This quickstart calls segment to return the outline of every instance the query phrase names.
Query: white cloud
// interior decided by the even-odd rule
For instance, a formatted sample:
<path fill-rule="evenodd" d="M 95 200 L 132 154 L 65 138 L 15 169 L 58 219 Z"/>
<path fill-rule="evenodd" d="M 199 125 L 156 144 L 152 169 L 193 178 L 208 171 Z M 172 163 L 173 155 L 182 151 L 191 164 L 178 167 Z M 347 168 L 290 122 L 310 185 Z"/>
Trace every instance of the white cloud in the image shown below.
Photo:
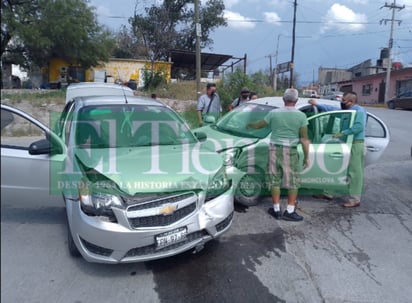
<path fill-rule="evenodd" d="M 96 7 L 96 11 L 97 15 L 104 17 L 112 15 L 111 14 L 111 13 L 110 9 L 105 6 L 100 5 L 98 6 L 94 6 Z"/>
<path fill-rule="evenodd" d="M 238 29 L 251 29 L 255 27 L 255 23 L 249 18 L 243 16 L 238 13 L 226 10 L 224 12 L 224 17 L 228 23 L 228 27 Z"/>
<path fill-rule="evenodd" d="M 321 29 L 321 32 L 324 32 L 328 30 L 335 29 L 356 32 L 363 30 L 365 28 L 365 24 L 361 24 L 367 22 L 367 17 L 363 14 L 358 14 L 349 8 L 343 5 L 337 4 L 335 2 L 322 19 L 325 24 Z"/>
<path fill-rule="evenodd" d="M 231 8 L 240 2 L 238 1 L 240 0 L 224 0 L 225 9 L 226 8 Z"/>
<path fill-rule="evenodd" d="M 264 14 L 264 18 L 265 22 L 277 25 L 280 25 L 281 18 L 279 17 L 277 13 L 273 12 L 265 12 Z"/>

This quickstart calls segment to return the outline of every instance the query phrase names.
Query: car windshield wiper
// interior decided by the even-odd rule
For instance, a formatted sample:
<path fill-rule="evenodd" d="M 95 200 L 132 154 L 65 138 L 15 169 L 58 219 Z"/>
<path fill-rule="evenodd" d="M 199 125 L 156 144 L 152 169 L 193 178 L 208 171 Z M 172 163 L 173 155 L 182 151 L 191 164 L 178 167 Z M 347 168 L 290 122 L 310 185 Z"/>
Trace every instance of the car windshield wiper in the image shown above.
<path fill-rule="evenodd" d="M 224 132 L 233 135 L 241 137 L 253 138 L 257 138 L 251 134 L 238 131 L 231 129 L 223 128 L 219 126 L 215 125 L 216 129 L 222 132 Z"/>

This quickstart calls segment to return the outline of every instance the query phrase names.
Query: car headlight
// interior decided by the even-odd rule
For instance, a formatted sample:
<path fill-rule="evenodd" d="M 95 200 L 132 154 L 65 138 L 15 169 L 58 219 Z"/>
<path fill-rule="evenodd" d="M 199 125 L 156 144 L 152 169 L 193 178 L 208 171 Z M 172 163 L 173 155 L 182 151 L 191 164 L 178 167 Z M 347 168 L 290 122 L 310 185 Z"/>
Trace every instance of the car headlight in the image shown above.
<path fill-rule="evenodd" d="M 109 191 L 102 188 L 96 184 L 92 184 L 88 187 L 85 187 L 79 190 L 79 196 L 82 210 L 86 214 L 91 216 L 95 216 L 106 217 L 110 221 L 116 221 L 114 214 L 111 207 L 123 207 L 123 203 L 121 198 L 114 194 Z"/>
<path fill-rule="evenodd" d="M 232 149 L 228 149 L 223 152 L 223 160 L 224 166 L 233 166 L 237 157 L 239 150 L 238 148 L 230 148 Z"/>
<path fill-rule="evenodd" d="M 223 166 L 214 176 L 209 183 L 205 199 L 205 202 L 207 202 L 226 192 L 231 186 L 231 180 L 229 180 L 225 172 L 225 168 Z"/>

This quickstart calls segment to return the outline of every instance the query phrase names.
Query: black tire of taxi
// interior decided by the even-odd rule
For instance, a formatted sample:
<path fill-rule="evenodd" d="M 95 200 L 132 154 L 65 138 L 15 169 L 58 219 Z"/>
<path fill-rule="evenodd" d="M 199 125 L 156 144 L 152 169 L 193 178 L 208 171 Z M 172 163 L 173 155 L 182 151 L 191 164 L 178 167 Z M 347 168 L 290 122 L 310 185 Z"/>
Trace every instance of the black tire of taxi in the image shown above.
<path fill-rule="evenodd" d="M 263 183 L 264 179 L 263 174 L 259 173 L 250 174 L 248 173 L 243 176 L 239 182 L 238 186 L 237 186 L 234 199 L 235 199 L 235 202 L 245 206 L 254 206 L 258 204 L 263 190 Z"/>
<path fill-rule="evenodd" d="M 76 257 L 76 258 L 81 256 L 81 255 L 75 244 L 74 240 L 73 239 L 69 225 L 67 226 L 68 240 L 67 238 L 68 244 L 68 248 L 69 252 L 72 257 Z"/>

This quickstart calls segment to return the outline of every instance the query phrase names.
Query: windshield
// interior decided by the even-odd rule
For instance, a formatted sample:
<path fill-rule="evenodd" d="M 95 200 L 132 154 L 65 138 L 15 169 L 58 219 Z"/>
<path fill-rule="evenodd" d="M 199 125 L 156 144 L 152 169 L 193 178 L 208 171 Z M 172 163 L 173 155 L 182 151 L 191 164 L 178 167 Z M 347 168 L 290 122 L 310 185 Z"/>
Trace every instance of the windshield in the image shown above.
<path fill-rule="evenodd" d="M 225 115 L 214 127 L 219 131 L 228 133 L 233 135 L 252 138 L 264 138 L 269 134 L 271 130 L 269 126 L 261 129 L 252 129 L 250 128 L 246 129 L 247 124 L 261 120 L 263 120 L 268 113 L 277 107 L 266 105 L 262 105 L 250 103 L 246 103 L 237 107 L 232 111 Z"/>
<path fill-rule="evenodd" d="M 197 142 L 197 141 L 187 126 L 180 117 L 167 107 L 152 105 L 121 104 L 123 105 L 109 105 L 87 106 L 80 110 L 75 121 L 73 121 L 75 137 L 75 145 L 79 147 L 96 148 L 107 148 L 130 147 L 161 145 L 178 145 Z"/>

